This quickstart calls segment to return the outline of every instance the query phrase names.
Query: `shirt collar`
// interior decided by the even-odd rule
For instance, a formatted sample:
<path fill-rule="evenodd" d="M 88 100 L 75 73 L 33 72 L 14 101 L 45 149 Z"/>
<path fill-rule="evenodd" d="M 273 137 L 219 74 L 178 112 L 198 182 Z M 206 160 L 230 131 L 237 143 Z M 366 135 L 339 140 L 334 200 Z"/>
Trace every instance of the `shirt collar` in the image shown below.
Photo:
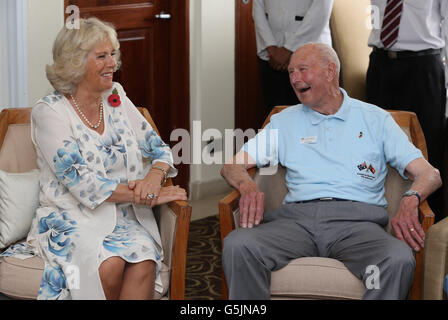
<path fill-rule="evenodd" d="M 341 93 L 342 91 L 343 97 L 343 102 L 338 112 L 332 115 L 324 115 L 316 111 L 311 108 L 306 106 L 306 109 L 310 117 L 311 122 L 314 126 L 326 119 L 336 118 L 342 120 L 342 121 L 346 121 L 350 112 L 351 107 L 350 102 L 350 97 L 349 97 L 344 89 L 340 88 Z"/>

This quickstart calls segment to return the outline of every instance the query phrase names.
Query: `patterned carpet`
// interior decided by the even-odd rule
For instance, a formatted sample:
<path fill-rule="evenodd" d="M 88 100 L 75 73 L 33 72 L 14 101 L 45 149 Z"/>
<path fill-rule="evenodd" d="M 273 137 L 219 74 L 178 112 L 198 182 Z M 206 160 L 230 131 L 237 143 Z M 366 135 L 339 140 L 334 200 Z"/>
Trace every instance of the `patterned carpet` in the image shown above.
<path fill-rule="evenodd" d="M 187 256 L 186 275 L 186 291 L 185 298 L 191 300 L 214 300 L 221 299 L 221 247 L 219 229 L 219 219 L 217 215 L 190 222 L 190 227 Z"/>

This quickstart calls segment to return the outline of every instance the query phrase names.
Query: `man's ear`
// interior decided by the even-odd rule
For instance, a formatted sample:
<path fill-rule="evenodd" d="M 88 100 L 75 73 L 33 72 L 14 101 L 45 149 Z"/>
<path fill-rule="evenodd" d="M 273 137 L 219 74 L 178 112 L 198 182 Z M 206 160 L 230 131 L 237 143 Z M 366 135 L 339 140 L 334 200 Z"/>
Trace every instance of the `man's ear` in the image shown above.
<path fill-rule="evenodd" d="M 336 65 L 334 62 L 329 62 L 327 66 L 327 80 L 330 82 L 332 82 L 335 78 L 337 74 L 337 70 Z"/>

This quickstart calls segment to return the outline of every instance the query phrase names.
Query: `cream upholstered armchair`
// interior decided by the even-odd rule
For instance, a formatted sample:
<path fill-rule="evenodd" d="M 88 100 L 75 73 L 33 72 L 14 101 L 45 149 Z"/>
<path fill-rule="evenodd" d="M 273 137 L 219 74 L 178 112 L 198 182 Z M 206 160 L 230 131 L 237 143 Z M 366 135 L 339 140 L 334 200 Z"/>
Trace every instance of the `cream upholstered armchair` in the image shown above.
<path fill-rule="evenodd" d="M 271 299 L 361 299 L 365 289 L 363 282 L 350 273 L 343 263 L 334 259 L 317 257 L 305 257 L 292 260 L 285 268 L 272 273 L 271 282 Z M 285 181 L 285 168 L 279 167 L 275 175 L 260 175 L 257 168 L 251 169 L 250 173 L 260 189 L 265 195 L 264 202 L 265 212 L 280 206 L 287 192 Z M 221 234 L 221 242 L 234 228 L 238 227 L 239 215 L 238 201 L 240 196 L 238 191 L 234 190 L 219 202 L 219 210 Z M 391 219 L 396 214 L 402 194 L 410 188 L 411 181 L 403 179 L 394 168 L 389 167 L 385 185 L 385 193 L 388 204 L 387 210 Z M 394 119 L 408 136 L 411 141 L 422 151 L 423 155 L 427 158 L 426 143 L 418 119 L 414 113 L 402 111 L 390 111 Z M 411 299 L 420 299 L 422 290 L 423 250 L 416 254 L 416 267 L 414 280 L 410 295 Z M 425 200 L 419 207 L 420 220 L 425 233 L 434 222 L 434 215 Z M 228 295 L 224 274 L 222 284 L 222 293 L 223 299 L 227 299 Z M 265 122 L 263 127 L 268 123 L 271 115 L 281 111 L 287 107 L 276 107 L 272 111 Z M 386 230 L 392 233 L 390 222 Z"/>
<path fill-rule="evenodd" d="M 423 283 L 423 299 L 437 300 L 448 299 L 447 294 L 444 290 L 444 280 L 448 273 L 448 218 L 444 218 L 444 219 L 431 226 L 426 234 L 424 258 Z"/>
<path fill-rule="evenodd" d="M 184 299 L 185 289 L 186 261 L 188 234 L 192 208 L 187 201 L 173 201 L 165 205 L 159 206 L 155 212 L 161 236 L 164 253 L 164 258 L 161 276 L 165 291 L 162 295 L 156 292 L 153 299 Z M 31 107 L 21 109 L 4 109 L 0 114 L 0 170 L 10 173 L 24 173 L 36 168 L 36 153 L 31 140 L 30 129 L 30 123 Z M 23 260 L 8 256 L 1 258 L 0 267 L 0 292 L 12 298 L 25 299 L 36 299 L 43 273 L 44 264 L 42 259 L 35 257 Z M 148 111 L 143 108 L 138 108 L 141 112 L 158 133 L 157 129 Z M 172 184 L 171 178 L 166 184 Z M 0 248 L 1 253 L 5 248 Z"/>

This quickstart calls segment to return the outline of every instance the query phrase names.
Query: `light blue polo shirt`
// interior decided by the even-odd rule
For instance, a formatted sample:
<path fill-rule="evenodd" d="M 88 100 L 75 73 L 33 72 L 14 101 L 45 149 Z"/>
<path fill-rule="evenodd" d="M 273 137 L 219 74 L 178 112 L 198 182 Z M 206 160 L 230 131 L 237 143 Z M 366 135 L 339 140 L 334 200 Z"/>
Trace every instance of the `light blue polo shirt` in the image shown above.
<path fill-rule="evenodd" d="M 344 99 L 341 107 L 335 115 L 323 115 L 304 105 L 296 105 L 272 116 L 269 124 L 242 147 L 256 161 L 258 167 L 281 165 L 287 168 L 286 183 L 289 191 L 285 198 L 284 203 L 308 200 L 324 197 L 342 198 L 387 207 L 384 186 L 388 163 L 393 167 L 406 179 L 404 172 L 408 164 L 415 159 L 423 157 L 421 151 L 415 147 L 387 111 L 375 106 L 349 97 L 342 88 Z"/>

